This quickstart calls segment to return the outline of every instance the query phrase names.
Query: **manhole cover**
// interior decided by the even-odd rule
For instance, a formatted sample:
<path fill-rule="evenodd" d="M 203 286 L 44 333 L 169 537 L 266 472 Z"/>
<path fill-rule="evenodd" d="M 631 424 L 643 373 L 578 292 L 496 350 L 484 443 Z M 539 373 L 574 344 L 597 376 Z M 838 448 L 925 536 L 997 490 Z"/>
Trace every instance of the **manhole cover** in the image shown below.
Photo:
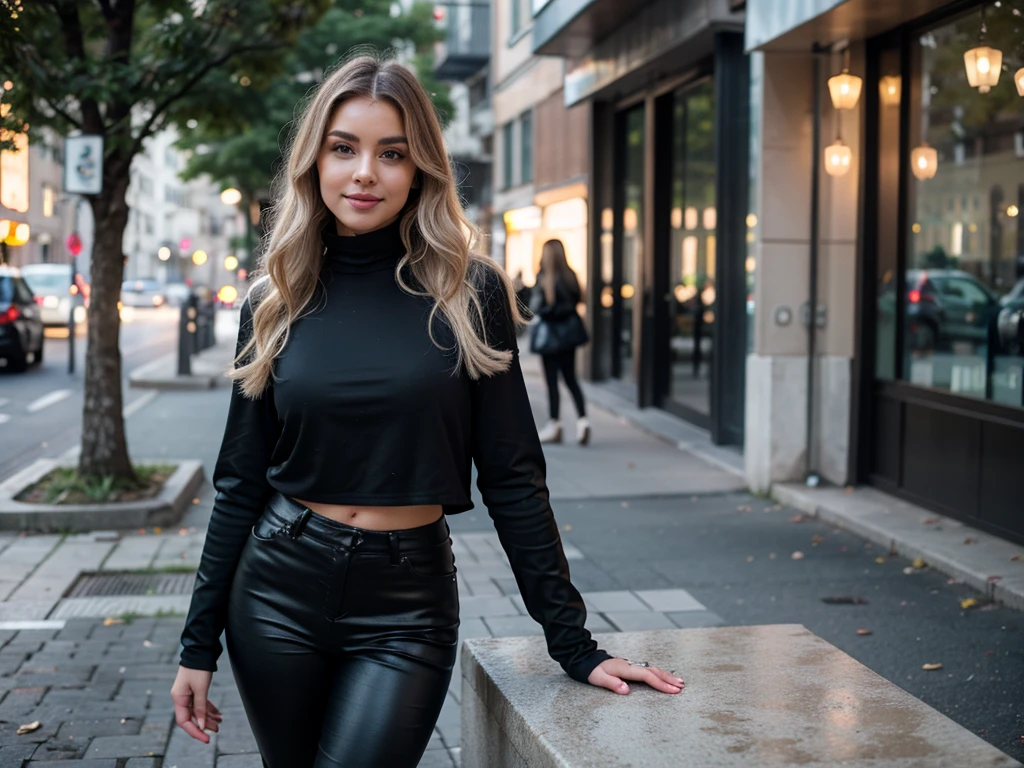
<path fill-rule="evenodd" d="M 191 594 L 194 585 L 195 572 L 179 573 L 98 572 L 86 572 L 81 574 L 63 596 L 68 598 L 101 596 L 148 595 L 174 595 Z"/>

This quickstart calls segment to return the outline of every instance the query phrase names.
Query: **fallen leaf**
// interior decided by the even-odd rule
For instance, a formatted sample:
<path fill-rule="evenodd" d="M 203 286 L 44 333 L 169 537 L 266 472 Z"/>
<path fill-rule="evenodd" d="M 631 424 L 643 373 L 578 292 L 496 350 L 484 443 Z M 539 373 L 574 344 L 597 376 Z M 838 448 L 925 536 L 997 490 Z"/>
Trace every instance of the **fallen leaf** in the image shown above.
<path fill-rule="evenodd" d="M 146 530 L 144 528 L 140 528 L 138 531 L 139 536 L 140 535 L 144 535 L 146 534 Z"/>
<path fill-rule="evenodd" d="M 960 601 L 960 607 L 965 610 L 972 608 L 977 606 L 978 602 L 975 598 L 967 598 Z"/>
<path fill-rule="evenodd" d="M 799 514 L 789 518 L 789 523 L 802 523 L 805 519 L 804 514 Z"/>
<path fill-rule="evenodd" d="M 964 539 L 963 544 L 965 545 L 969 545 L 977 543 L 977 540 L 973 538 L 969 537 Z"/>
<path fill-rule="evenodd" d="M 193 505 L 197 505 L 200 503 L 200 499 L 198 498 L 193 498 L 192 503 Z"/>
<path fill-rule="evenodd" d="M 123 619 L 111 617 L 104 618 L 104 626 L 108 626 L 120 624 L 124 623 Z"/>
<path fill-rule="evenodd" d="M 928 518 L 923 521 L 923 524 L 928 525 L 932 525 L 936 524 L 941 520 L 938 518 Z"/>
<path fill-rule="evenodd" d="M 186 528 L 180 528 L 179 531 L 179 535 L 183 536 L 188 534 L 186 533 L 188 532 Z"/>
<path fill-rule="evenodd" d="M 571 524 L 567 524 L 563 526 L 563 530 L 566 531 L 570 531 L 572 530 L 572 526 Z"/>
<path fill-rule="evenodd" d="M 791 556 L 791 559 L 796 560 L 801 560 L 806 556 L 800 551 L 794 551 Z"/>
<path fill-rule="evenodd" d="M 918 557 L 912 562 L 912 566 L 917 569 L 921 569 L 925 568 L 927 564 L 922 558 Z"/>
<path fill-rule="evenodd" d="M 886 562 L 885 558 L 880 556 L 875 558 L 875 562 L 878 564 L 882 564 Z"/>
<path fill-rule="evenodd" d="M 41 721 L 34 721 L 27 724 L 23 724 L 19 726 L 16 732 L 18 736 L 19 735 L 27 734 L 39 729 L 41 726 Z"/>
<path fill-rule="evenodd" d="M 180 559 L 187 559 L 187 553 L 181 553 L 180 557 L 182 558 Z"/>
<path fill-rule="evenodd" d="M 1021 554 L 1017 554 L 1010 557 L 1010 561 L 1016 562 L 1017 561 L 1021 560 Z"/>
<path fill-rule="evenodd" d="M 855 634 L 863 636 L 870 635 L 872 634 L 872 630 L 868 629 L 857 629 Z"/>
<path fill-rule="evenodd" d="M 154 527 L 154 533 L 157 534 L 161 534 L 163 531 L 164 530 L 160 527 Z"/>
<path fill-rule="evenodd" d="M 855 489 L 851 486 L 846 486 L 843 492 L 846 494 L 853 494 Z"/>
<path fill-rule="evenodd" d="M 943 663 L 927 663 L 921 666 L 923 670 L 930 671 L 939 670 L 943 668 Z"/>

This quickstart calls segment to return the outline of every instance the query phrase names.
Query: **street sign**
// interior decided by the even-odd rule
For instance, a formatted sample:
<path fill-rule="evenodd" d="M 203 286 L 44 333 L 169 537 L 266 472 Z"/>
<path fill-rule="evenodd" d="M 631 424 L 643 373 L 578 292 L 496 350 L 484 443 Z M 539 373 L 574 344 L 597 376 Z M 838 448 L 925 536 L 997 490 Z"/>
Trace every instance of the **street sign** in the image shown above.
<path fill-rule="evenodd" d="M 65 139 L 64 191 L 68 194 L 98 195 L 102 189 L 103 171 L 103 137 L 98 135 L 81 134 L 76 136 L 70 136 Z"/>

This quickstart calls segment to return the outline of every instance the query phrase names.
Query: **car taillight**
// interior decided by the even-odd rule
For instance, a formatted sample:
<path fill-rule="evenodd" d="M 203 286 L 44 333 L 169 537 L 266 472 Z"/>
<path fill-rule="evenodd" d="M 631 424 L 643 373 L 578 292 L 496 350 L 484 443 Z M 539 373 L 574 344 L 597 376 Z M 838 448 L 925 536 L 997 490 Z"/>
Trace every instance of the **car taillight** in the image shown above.
<path fill-rule="evenodd" d="M 18 319 L 21 315 L 20 310 L 15 306 L 11 306 L 5 311 L 0 313 L 0 325 L 12 323 Z"/>
<path fill-rule="evenodd" d="M 34 300 L 37 305 L 43 305 L 44 303 L 44 297 L 42 296 L 33 296 Z"/>
<path fill-rule="evenodd" d="M 921 300 L 921 293 L 919 289 L 914 289 L 910 291 L 908 296 L 910 303 L 915 304 L 919 303 Z"/>

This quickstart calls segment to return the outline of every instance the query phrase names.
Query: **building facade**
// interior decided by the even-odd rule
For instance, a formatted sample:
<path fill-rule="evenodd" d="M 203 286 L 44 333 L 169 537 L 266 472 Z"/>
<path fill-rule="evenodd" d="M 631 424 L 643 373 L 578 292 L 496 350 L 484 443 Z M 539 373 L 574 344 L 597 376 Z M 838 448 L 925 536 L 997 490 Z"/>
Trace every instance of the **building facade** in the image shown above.
<path fill-rule="evenodd" d="M 742 445 L 744 428 L 744 363 L 748 341 L 747 207 L 748 63 L 743 44 L 743 11 L 727 0 L 705 0 L 683 3 L 659 0 L 644 5 L 598 0 L 540 0 L 535 3 L 531 46 L 534 54 L 559 56 L 565 64 L 561 97 L 567 110 L 587 108 L 589 125 L 587 168 L 589 305 L 591 313 L 590 379 L 603 382 L 640 407 L 660 407 L 709 431 L 717 443 Z"/>
<path fill-rule="evenodd" d="M 746 44 L 753 53 L 756 154 L 754 158 L 757 284 L 754 303 L 755 347 L 748 361 L 747 467 L 754 488 L 818 474 L 835 483 L 871 484 L 900 497 L 1018 541 L 1024 541 L 1024 478 L 1017 469 L 1024 461 L 1024 253 L 1024 57 L 1020 56 L 1019 12 L 1012 4 L 967 2 L 861 3 L 820 0 L 798 4 L 775 0 L 747 0 Z M 848 84 L 846 96 L 829 88 Z"/>

